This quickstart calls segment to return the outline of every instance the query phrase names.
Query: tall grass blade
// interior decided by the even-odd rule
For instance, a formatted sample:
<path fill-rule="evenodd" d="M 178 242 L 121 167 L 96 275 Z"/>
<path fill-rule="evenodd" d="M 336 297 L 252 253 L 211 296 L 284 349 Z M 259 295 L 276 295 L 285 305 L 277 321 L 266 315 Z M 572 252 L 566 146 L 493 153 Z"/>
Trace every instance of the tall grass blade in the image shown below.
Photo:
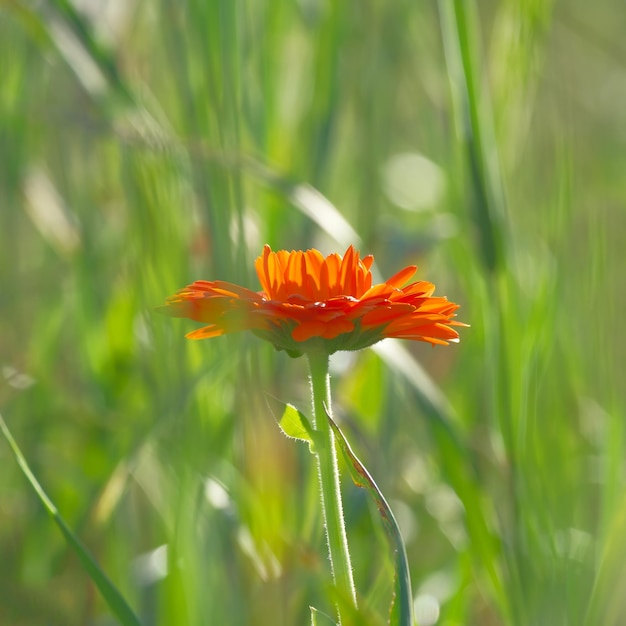
<path fill-rule="evenodd" d="M 12 449 L 18 465 L 36 494 L 59 528 L 69 546 L 78 557 L 85 570 L 99 590 L 112 612 L 120 621 L 123 626 L 141 626 L 141 623 L 119 591 L 103 571 L 88 551 L 68 526 L 53 503 L 47 495 L 31 470 L 1 414 L 0 417 L 0 430 Z"/>
<path fill-rule="evenodd" d="M 489 100 L 481 89 L 482 79 L 478 66 L 474 27 L 475 3 L 464 0 L 439 0 L 440 17 L 445 54 L 451 88 L 453 108 L 460 140 L 466 153 L 473 194 L 473 215 L 480 241 L 479 252 L 487 269 L 492 272 L 502 269 L 504 261 L 505 242 L 504 223 L 505 200 Z"/>

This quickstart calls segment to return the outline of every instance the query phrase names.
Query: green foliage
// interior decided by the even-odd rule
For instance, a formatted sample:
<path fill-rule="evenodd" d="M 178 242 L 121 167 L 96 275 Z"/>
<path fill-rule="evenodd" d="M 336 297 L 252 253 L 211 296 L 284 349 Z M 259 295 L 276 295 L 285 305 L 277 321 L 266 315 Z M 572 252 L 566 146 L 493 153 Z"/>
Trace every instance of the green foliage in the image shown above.
<path fill-rule="evenodd" d="M 102 595 L 111 611 L 119 620 L 123 626 L 139 626 L 140 622 L 121 595 L 76 536 L 67 525 L 63 518 L 43 490 L 40 484 L 30 469 L 20 450 L 0 414 L 0 431 L 14 453 L 17 462 L 34 492 L 37 496 L 61 531 L 69 547 L 79 559 L 83 567 Z"/>
<path fill-rule="evenodd" d="M 281 417 L 278 423 L 280 428 L 284 434 L 291 438 L 302 441 L 308 444 L 310 452 L 314 452 L 314 433 L 307 418 L 291 404 L 286 404 Z"/>
<path fill-rule="evenodd" d="M 328 419 L 336 436 L 337 442 L 345 458 L 347 467 L 355 485 L 365 490 L 373 500 L 379 513 L 382 525 L 388 536 L 394 556 L 394 592 L 390 614 L 390 623 L 399 626 L 413 626 L 413 603 L 408 562 L 401 531 L 390 507 L 374 480 L 355 454 L 341 431 L 329 414 Z"/>
<path fill-rule="evenodd" d="M 626 56 L 614 3 L 553 2 L 549 0 L 460 1 L 201 0 L 106 3 L 14 0 L 0 5 L 0 410 L 32 470 L 72 533 L 80 539 L 144 625 L 243 625 L 326 623 L 334 613 L 314 469 L 308 449 L 282 436 L 265 397 L 307 407 L 307 366 L 244 334 L 191 343 L 183 337 L 195 325 L 154 313 L 165 297 L 197 278 L 218 278 L 257 288 L 252 262 L 264 245 L 343 252 L 350 242 L 375 255 L 380 278 L 414 262 L 440 293 L 462 304 L 458 318 L 471 324 L 456 347 L 379 343 L 373 350 L 332 356 L 334 408 L 349 439 L 389 500 L 406 542 L 417 623 L 442 625 L 619 624 L 624 608 L 625 408 L 620 386 L 625 360 L 623 242 L 626 196 L 622 79 Z M 9 445 L 0 441 L 0 623 L 20 626 L 114 624 L 111 611 L 20 472 Z M 345 512 L 360 606 L 374 624 L 387 621 L 393 590 L 393 557 L 374 504 L 344 478 Z"/>

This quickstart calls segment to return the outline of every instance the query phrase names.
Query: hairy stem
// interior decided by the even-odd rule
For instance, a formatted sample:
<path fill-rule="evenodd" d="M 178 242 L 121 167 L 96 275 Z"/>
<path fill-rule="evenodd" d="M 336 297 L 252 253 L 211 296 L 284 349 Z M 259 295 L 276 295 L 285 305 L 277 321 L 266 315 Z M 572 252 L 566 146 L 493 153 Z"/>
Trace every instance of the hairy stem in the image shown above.
<path fill-rule="evenodd" d="M 341 606 L 351 602 L 356 608 L 357 602 L 343 514 L 337 458 L 334 434 L 330 426 L 326 413 L 331 411 L 330 394 L 330 385 L 328 367 L 329 362 L 328 355 L 324 353 L 309 353 L 308 357 L 313 401 L 314 425 L 318 435 L 315 443 L 323 513 L 332 572 L 338 598 L 337 607 L 341 624 Z"/>

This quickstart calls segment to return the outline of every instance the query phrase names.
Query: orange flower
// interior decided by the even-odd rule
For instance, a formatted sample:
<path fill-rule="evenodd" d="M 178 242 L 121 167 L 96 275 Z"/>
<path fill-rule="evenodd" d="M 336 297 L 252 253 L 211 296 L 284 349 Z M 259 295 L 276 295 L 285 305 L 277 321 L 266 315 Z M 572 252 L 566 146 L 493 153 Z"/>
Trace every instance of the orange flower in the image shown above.
<path fill-rule="evenodd" d="M 413 266 L 406 267 L 383 283 L 372 286 L 371 266 L 374 260 L 371 255 L 362 259 L 351 245 L 344 255 L 332 254 L 325 258 L 318 250 L 274 252 L 266 245 L 255 266 L 263 291 L 257 292 L 224 281 L 197 281 L 168 298 L 162 311 L 174 317 L 184 317 L 209 324 L 186 335 L 190 339 L 203 339 L 248 329 L 294 356 L 316 351 L 331 354 L 339 350 L 358 350 L 388 337 L 409 339 L 444 345 L 451 341 L 458 341 L 458 333 L 451 327 L 466 325 L 452 320 L 459 305 L 448 301 L 445 297 L 433 297 L 434 284 L 422 281 L 414 282 L 404 286 L 413 276 L 417 268 Z"/>

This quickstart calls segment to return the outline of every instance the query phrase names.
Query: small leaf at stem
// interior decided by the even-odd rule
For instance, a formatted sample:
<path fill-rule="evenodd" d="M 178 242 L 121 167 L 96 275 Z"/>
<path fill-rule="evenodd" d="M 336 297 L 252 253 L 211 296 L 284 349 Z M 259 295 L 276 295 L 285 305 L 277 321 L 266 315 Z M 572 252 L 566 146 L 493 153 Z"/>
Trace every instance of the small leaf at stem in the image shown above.
<path fill-rule="evenodd" d="M 413 626 L 412 608 L 412 599 L 409 570 L 405 547 L 399 528 L 392 511 L 380 490 L 367 470 L 354 453 L 342 432 L 327 411 L 327 416 L 331 427 L 336 437 L 347 464 L 351 476 L 356 486 L 364 489 L 371 495 L 374 500 L 395 555 L 395 576 L 394 595 L 390 612 L 390 626 Z"/>
<path fill-rule="evenodd" d="M 306 442 L 309 446 L 310 453 L 315 453 L 314 438 L 314 432 L 307 418 L 297 409 L 293 405 L 281 403 L 283 410 L 282 414 L 278 422 L 279 427 L 285 435 L 291 438 Z"/>

